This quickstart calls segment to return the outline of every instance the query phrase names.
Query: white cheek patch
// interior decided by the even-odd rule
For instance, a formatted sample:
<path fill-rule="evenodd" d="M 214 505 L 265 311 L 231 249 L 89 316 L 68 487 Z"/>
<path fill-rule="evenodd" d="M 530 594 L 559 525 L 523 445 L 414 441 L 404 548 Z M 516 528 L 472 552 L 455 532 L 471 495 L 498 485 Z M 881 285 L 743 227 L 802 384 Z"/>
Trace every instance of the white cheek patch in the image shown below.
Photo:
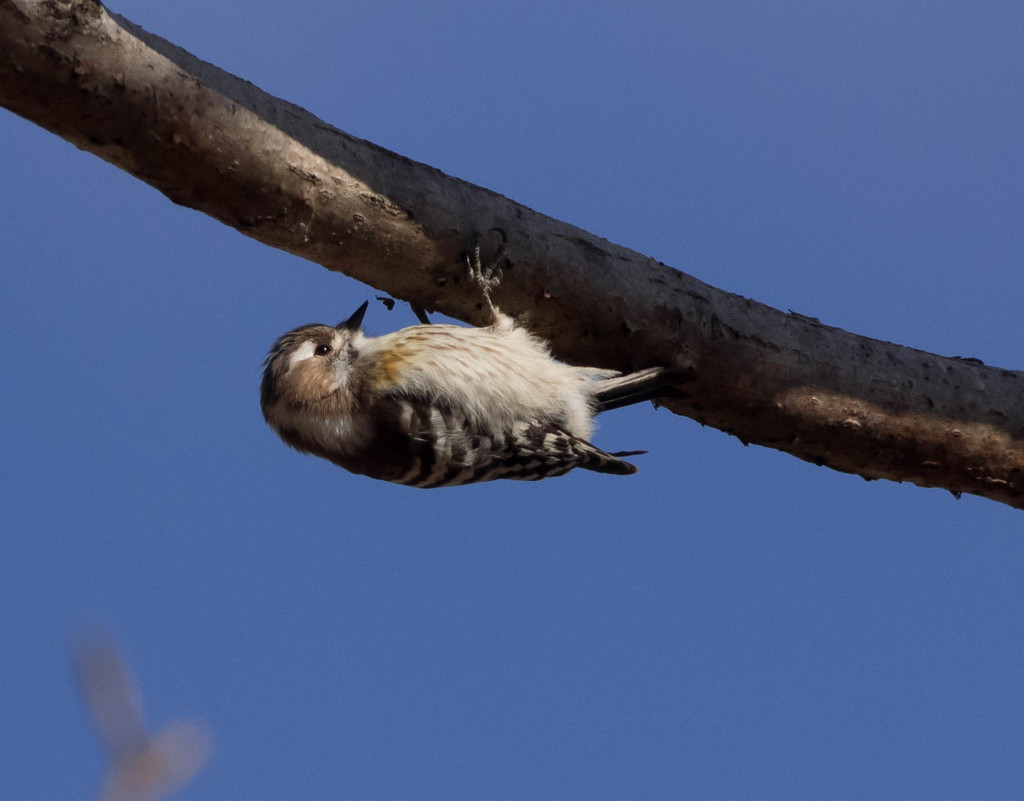
<path fill-rule="evenodd" d="M 312 340 L 306 340 L 293 352 L 288 361 L 288 369 L 291 369 L 300 362 L 304 361 L 314 356 L 315 345 Z"/>

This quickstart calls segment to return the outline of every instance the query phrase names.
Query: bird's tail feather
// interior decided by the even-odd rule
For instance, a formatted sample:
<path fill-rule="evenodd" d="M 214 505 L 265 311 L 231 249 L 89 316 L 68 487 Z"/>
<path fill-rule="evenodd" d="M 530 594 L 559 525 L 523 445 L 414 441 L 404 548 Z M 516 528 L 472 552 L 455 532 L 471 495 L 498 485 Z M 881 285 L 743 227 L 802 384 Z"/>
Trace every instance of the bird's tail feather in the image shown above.
<path fill-rule="evenodd" d="M 596 411 L 602 412 L 641 402 L 675 395 L 677 385 L 693 379 L 694 371 L 690 368 L 652 367 L 629 374 L 605 379 L 600 382 L 595 393 Z"/>

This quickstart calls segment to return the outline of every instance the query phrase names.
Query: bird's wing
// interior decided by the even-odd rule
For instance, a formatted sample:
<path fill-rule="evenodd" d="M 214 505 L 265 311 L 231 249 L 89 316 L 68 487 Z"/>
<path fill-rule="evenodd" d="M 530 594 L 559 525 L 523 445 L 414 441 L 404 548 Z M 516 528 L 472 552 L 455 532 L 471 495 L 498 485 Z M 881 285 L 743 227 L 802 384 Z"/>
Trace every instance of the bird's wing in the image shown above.
<path fill-rule="evenodd" d="M 374 406 L 373 413 L 377 423 L 377 434 L 359 460 L 364 465 L 367 458 L 376 459 L 379 467 L 369 475 L 403 484 L 425 488 L 460 485 L 498 479 L 535 480 L 564 474 L 577 467 L 606 473 L 629 474 L 637 472 L 634 466 L 567 432 L 555 422 L 536 419 L 516 423 L 500 431 L 489 430 L 474 424 L 464 415 L 432 398 L 405 393 L 383 396 Z"/>

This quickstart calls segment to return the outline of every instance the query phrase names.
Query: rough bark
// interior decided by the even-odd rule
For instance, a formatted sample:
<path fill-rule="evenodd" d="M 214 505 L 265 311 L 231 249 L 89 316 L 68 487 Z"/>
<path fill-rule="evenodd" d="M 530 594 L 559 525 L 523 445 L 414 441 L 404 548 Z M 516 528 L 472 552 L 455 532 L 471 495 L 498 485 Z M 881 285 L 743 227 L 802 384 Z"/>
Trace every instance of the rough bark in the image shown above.
<path fill-rule="evenodd" d="M 985 366 L 977 360 L 944 357 L 859 336 L 713 288 L 663 264 L 341 132 L 298 107 L 281 101 L 111 14 L 94 0 L 0 0 L 0 104 L 151 184 L 177 203 L 203 211 L 253 238 L 355 277 L 395 296 L 469 321 L 482 321 L 481 300 L 464 281 L 459 254 L 494 227 L 505 232 L 513 259 L 495 300 L 550 343 L 567 361 L 627 370 L 658 364 L 692 367 L 696 376 L 669 408 L 750 442 L 779 449 L 803 459 L 870 479 L 883 478 L 980 495 L 1024 509 L 1024 373 Z"/>

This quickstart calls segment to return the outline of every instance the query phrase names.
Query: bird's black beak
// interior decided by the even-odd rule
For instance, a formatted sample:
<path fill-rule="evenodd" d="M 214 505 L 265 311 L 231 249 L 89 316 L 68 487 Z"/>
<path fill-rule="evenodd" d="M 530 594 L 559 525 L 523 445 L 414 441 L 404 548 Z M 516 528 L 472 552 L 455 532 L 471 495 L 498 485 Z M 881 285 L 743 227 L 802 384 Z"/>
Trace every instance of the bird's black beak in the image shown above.
<path fill-rule="evenodd" d="M 369 301 L 366 301 L 346 320 L 339 323 L 336 327 L 337 330 L 347 330 L 356 331 L 360 329 L 363 318 L 368 307 Z"/>

